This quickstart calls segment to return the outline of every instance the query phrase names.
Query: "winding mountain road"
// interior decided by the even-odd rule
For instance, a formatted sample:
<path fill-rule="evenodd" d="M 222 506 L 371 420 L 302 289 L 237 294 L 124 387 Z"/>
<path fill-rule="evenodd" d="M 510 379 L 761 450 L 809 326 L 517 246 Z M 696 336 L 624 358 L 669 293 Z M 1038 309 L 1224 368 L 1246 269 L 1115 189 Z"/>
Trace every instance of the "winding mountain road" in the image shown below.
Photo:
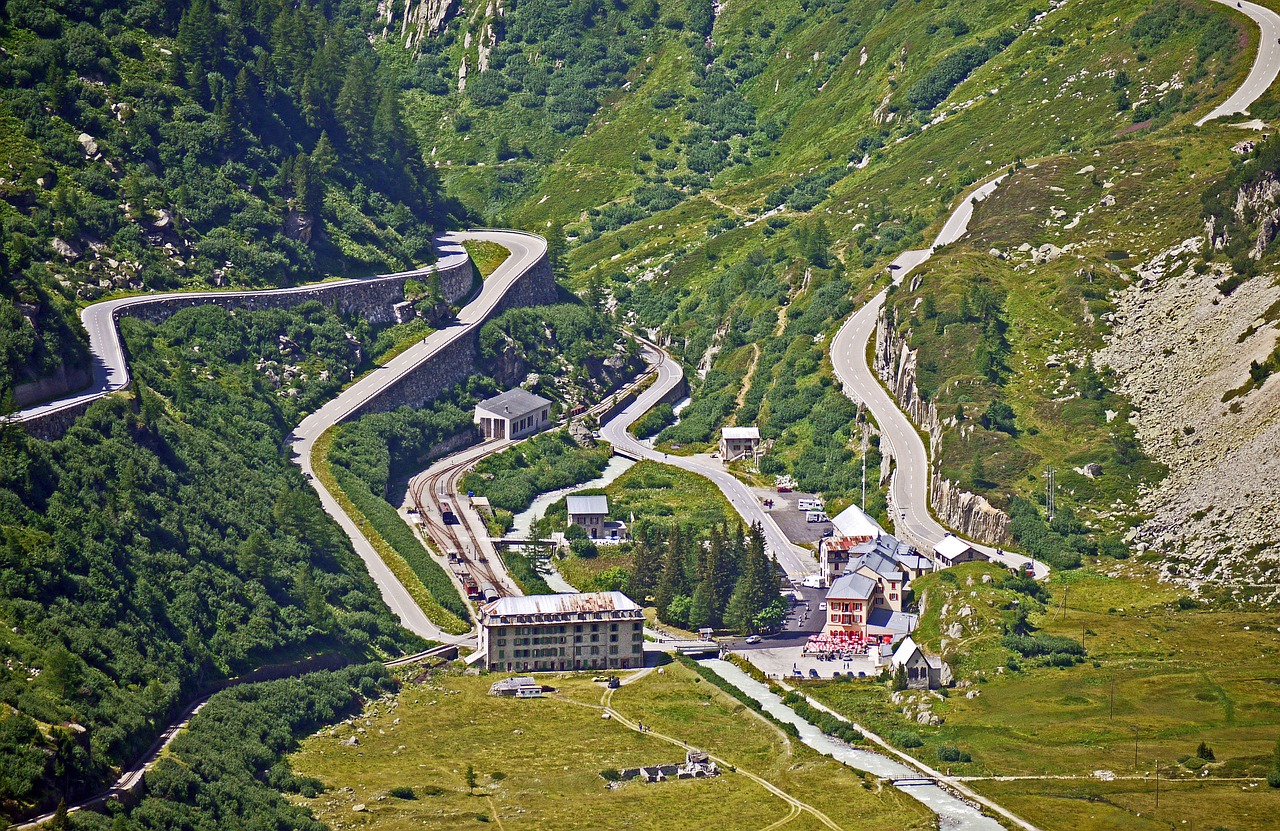
<path fill-rule="evenodd" d="M 1248 109 L 1269 87 L 1280 73 L 1280 14 L 1259 4 L 1242 0 L 1213 0 L 1220 4 L 1244 13 L 1258 25 L 1260 32 L 1259 47 L 1249 74 L 1239 88 L 1225 101 L 1196 122 L 1196 126 L 1202 126 L 1215 119 L 1231 115 L 1248 115 Z"/>
<path fill-rule="evenodd" d="M 653 449 L 630 434 L 627 430 L 638 418 L 658 404 L 685 377 L 681 365 L 654 344 L 645 344 L 645 359 L 658 366 L 655 382 L 633 402 L 601 428 L 601 436 L 623 455 L 638 459 L 646 459 L 677 467 L 706 478 L 716 485 L 747 524 L 759 523 L 764 530 L 767 549 L 776 556 L 779 563 L 790 577 L 797 579 L 817 572 L 817 564 L 811 552 L 790 542 L 750 488 L 726 470 L 720 461 L 700 456 L 683 456 L 666 454 Z"/>
<path fill-rule="evenodd" d="M 832 340 L 830 352 L 834 371 L 846 395 L 866 406 L 880 427 L 881 441 L 892 453 L 896 462 L 890 485 L 890 496 L 897 535 L 930 548 L 950 532 L 935 519 L 929 510 L 930 468 L 928 453 L 920 434 L 884 387 L 867 361 L 867 349 L 887 297 L 887 287 L 850 317 Z M 890 265 L 894 285 L 900 285 L 905 277 L 931 257 L 935 249 L 956 241 L 966 232 L 976 204 L 989 197 L 1003 179 L 1003 174 L 985 183 L 968 194 L 947 220 L 929 248 L 904 251 Z M 1024 556 L 978 544 L 973 545 L 996 561 L 1015 568 L 1032 561 L 1036 578 L 1046 577 L 1050 571 L 1047 566 Z"/>
<path fill-rule="evenodd" d="M 80 316 L 88 336 L 93 379 L 86 389 L 70 395 L 20 410 L 11 417 L 14 421 L 23 422 L 72 409 L 127 388 L 131 379 L 127 358 L 117 325 L 117 317 L 130 308 L 158 302 L 170 302 L 174 300 L 207 300 L 211 302 L 254 296 L 276 296 L 310 292 L 318 288 L 402 278 L 406 273 L 395 273 L 363 278 L 350 278 L 318 284 L 308 284 L 288 288 L 245 291 L 194 291 L 144 295 L 116 298 L 89 305 L 82 310 Z M 435 241 L 439 257 L 436 264 L 409 272 L 407 276 L 422 276 L 433 271 L 455 267 L 466 260 L 468 256 L 459 243 L 463 238 L 446 233 Z"/>
<path fill-rule="evenodd" d="M 940 524 L 929 511 L 930 467 L 927 450 L 917 429 L 901 411 L 867 362 L 867 348 L 888 293 L 885 289 L 847 320 L 831 343 L 832 366 L 847 395 L 865 404 L 881 428 L 883 442 L 887 442 L 896 460 L 889 496 L 898 515 L 894 519 L 899 533 L 923 544 L 935 543 L 951 532 Z M 1214 0 L 1224 6 L 1233 7 L 1247 15 L 1260 27 L 1259 49 L 1245 82 L 1224 102 L 1195 123 L 1200 126 L 1223 116 L 1242 114 L 1273 84 L 1280 73 L 1280 14 L 1250 1 Z M 894 285 L 899 285 L 908 274 L 928 260 L 937 248 L 955 242 L 965 234 L 977 203 L 989 197 L 1003 178 L 1002 174 L 968 193 L 948 218 L 930 248 L 904 251 L 890 265 Z M 1048 566 L 1020 555 L 977 544 L 973 545 L 995 560 L 1016 567 L 1031 561 L 1036 578 L 1048 576 Z"/>
<path fill-rule="evenodd" d="M 406 628 L 428 639 L 448 643 L 472 643 L 473 637 L 450 635 L 432 623 L 357 526 L 315 475 L 311 457 L 315 442 L 324 432 L 345 419 L 393 385 L 402 377 L 459 339 L 475 332 L 518 280 L 546 256 L 547 244 L 541 237 L 517 231 L 469 231 L 449 234 L 444 238 L 450 254 L 455 254 L 465 240 L 494 242 L 508 249 L 511 254 L 485 281 L 479 294 L 461 310 L 456 323 L 430 334 L 422 343 L 416 344 L 379 369 L 372 371 L 302 421 L 289 436 L 294 462 L 300 466 L 319 496 L 324 509 L 346 532 L 381 592 L 384 600 Z"/>

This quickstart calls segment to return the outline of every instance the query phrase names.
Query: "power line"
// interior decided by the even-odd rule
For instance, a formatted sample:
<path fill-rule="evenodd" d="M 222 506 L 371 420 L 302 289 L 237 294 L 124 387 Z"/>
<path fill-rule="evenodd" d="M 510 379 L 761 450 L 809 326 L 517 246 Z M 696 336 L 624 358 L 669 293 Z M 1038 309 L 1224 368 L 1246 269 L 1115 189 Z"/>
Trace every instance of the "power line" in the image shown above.
<path fill-rule="evenodd" d="M 1056 483 L 1056 469 L 1052 466 L 1048 466 L 1046 473 L 1046 509 L 1048 521 L 1052 522 L 1056 509 L 1055 499 Z"/>

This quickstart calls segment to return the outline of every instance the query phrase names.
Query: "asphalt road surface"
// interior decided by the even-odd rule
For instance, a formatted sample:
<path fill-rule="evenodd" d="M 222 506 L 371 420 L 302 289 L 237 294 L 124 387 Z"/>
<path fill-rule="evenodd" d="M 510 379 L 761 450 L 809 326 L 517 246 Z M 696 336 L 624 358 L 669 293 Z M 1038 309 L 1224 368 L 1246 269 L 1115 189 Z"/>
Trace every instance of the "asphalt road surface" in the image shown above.
<path fill-rule="evenodd" d="M 881 429 L 881 442 L 891 450 L 896 464 L 890 487 L 890 503 L 897 535 L 930 547 L 949 533 L 929 512 L 930 467 L 927 450 L 915 427 L 900 409 L 867 363 L 867 345 L 875 331 L 877 320 L 886 300 L 887 289 L 878 294 L 843 325 L 831 343 L 832 365 L 846 395 L 865 404 Z M 1000 176 L 978 187 L 965 198 L 947 220 L 930 248 L 905 251 L 890 266 L 894 284 L 898 285 L 913 270 L 931 257 L 935 248 L 957 241 L 966 231 L 976 203 L 988 197 L 1004 177 Z M 1011 566 L 1019 566 L 1030 561 L 1028 557 L 973 544 L 993 559 Z M 1037 577 L 1048 576 L 1048 567 L 1036 561 L 1034 568 Z"/>
<path fill-rule="evenodd" d="M 652 346 L 646 346 L 646 360 L 658 363 L 657 377 L 654 383 L 631 404 L 601 428 L 601 436 L 618 451 L 634 458 L 651 460 L 678 467 L 709 479 L 717 486 L 748 525 L 758 522 L 764 530 L 767 547 L 788 575 L 797 579 L 817 571 L 817 564 L 811 552 L 790 542 L 750 488 L 727 471 L 720 462 L 696 457 L 687 457 L 662 453 L 635 439 L 627 428 L 652 407 L 682 380 L 684 372 L 679 362 Z"/>
<path fill-rule="evenodd" d="M 84 391 L 22 410 L 13 415 L 15 420 L 22 421 L 71 408 L 126 388 L 131 380 L 127 360 L 115 319 L 116 314 L 129 307 L 178 298 L 203 298 L 213 300 L 256 295 L 284 295 L 314 290 L 318 283 L 282 289 L 225 292 L 205 291 L 181 292 L 117 298 L 90 305 L 81 311 L 81 320 L 89 336 L 89 346 L 92 369 L 92 382 Z M 409 273 L 426 274 L 436 269 L 455 266 L 467 254 L 456 242 L 462 238 L 451 235 L 445 235 L 436 241 L 440 256 L 437 264 Z M 328 286 L 359 282 L 367 282 L 404 276 L 400 274 L 385 274 L 372 277 L 345 279 L 322 284 Z"/>
<path fill-rule="evenodd" d="M 325 509 L 346 532 L 380 590 L 385 601 L 406 628 L 428 639 L 449 643 L 471 643 L 469 636 L 455 636 L 444 632 L 432 623 L 351 519 L 315 476 L 310 455 L 315 442 L 327 429 L 343 420 L 416 367 L 459 338 L 472 335 L 516 281 L 545 256 L 547 243 L 540 237 L 516 231 L 471 231 L 446 234 L 441 260 L 447 256 L 465 256 L 460 244 L 464 240 L 493 241 L 508 249 L 512 254 L 485 281 L 479 294 L 461 310 L 456 323 L 433 333 L 379 369 L 370 373 L 305 419 L 290 435 L 294 460 L 308 476 Z"/>
<path fill-rule="evenodd" d="M 1250 17 L 1260 28 L 1259 48 L 1250 71 L 1244 82 L 1227 100 L 1196 122 L 1196 126 L 1201 126 L 1214 119 L 1231 115 L 1248 114 L 1248 109 L 1267 89 L 1280 73 L 1280 14 L 1256 3 L 1232 0 L 1214 0 L 1222 5 L 1236 9 Z"/>

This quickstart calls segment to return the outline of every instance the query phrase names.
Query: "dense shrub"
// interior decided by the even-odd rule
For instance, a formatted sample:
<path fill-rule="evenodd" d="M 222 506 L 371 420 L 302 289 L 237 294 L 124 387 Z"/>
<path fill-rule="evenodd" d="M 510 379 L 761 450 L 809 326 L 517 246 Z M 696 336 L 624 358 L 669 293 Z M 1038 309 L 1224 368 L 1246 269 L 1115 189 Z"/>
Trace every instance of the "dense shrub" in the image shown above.
<path fill-rule="evenodd" d="M 917 109 L 930 110 L 946 99 L 949 94 L 975 70 L 997 55 L 1013 42 L 1017 34 L 1009 29 L 994 37 L 980 43 L 960 48 L 948 54 L 930 68 L 924 76 L 908 88 L 905 97 L 906 102 Z"/>
<path fill-rule="evenodd" d="M 676 419 L 671 404 L 660 404 L 635 421 L 629 431 L 639 438 L 648 438 L 660 432 L 664 428 Z"/>
<path fill-rule="evenodd" d="M 889 741 L 897 746 L 909 749 L 919 747 L 923 745 L 923 741 L 918 733 L 910 731 L 895 731 L 889 734 Z"/>
<path fill-rule="evenodd" d="M 1010 633 L 1003 636 L 1001 642 L 1003 646 L 1025 657 L 1064 655 L 1072 658 L 1072 664 L 1077 659 L 1083 659 L 1085 650 L 1081 643 L 1070 638 L 1043 634 L 1023 635 Z"/>
<path fill-rule="evenodd" d="M 562 430 L 534 437 L 504 452 L 485 458 L 461 480 L 460 488 L 488 497 L 491 505 L 514 512 L 525 511 L 539 494 L 586 482 L 598 477 L 609 461 L 612 451 L 606 446 L 580 447 L 568 433 Z"/>

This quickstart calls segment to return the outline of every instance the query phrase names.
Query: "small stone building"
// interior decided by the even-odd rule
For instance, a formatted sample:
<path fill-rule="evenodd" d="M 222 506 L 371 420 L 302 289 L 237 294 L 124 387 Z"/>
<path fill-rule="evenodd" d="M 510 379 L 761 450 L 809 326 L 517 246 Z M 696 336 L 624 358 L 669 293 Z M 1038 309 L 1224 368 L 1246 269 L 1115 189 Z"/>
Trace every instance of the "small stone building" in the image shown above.
<path fill-rule="evenodd" d="M 892 670 L 896 673 L 900 667 L 905 669 L 907 688 L 921 690 L 934 689 L 951 684 L 953 677 L 949 666 L 938 657 L 926 655 L 909 635 L 901 641 L 893 655 L 892 662 Z"/>
<path fill-rule="evenodd" d="M 606 495 L 571 495 L 566 498 L 566 503 L 569 525 L 576 525 L 584 529 L 592 539 L 598 539 L 603 535 L 608 516 L 608 500 Z"/>
<path fill-rule="evenodd" d="M 518 439 L 538 432 L 550 425 L 550 408 L 552 402 L 521 388 L 514 388 L 477 404 L 473 420 L 478 426 L 485 439 Z"/>
<path fill-rule="evenodd" d="M 760 439 L 758 427 L 723 427 L 719 448 L 721 458 L 726 462 L 734 461 L 746 458 L 757 459 L 760 449 Z"/>

